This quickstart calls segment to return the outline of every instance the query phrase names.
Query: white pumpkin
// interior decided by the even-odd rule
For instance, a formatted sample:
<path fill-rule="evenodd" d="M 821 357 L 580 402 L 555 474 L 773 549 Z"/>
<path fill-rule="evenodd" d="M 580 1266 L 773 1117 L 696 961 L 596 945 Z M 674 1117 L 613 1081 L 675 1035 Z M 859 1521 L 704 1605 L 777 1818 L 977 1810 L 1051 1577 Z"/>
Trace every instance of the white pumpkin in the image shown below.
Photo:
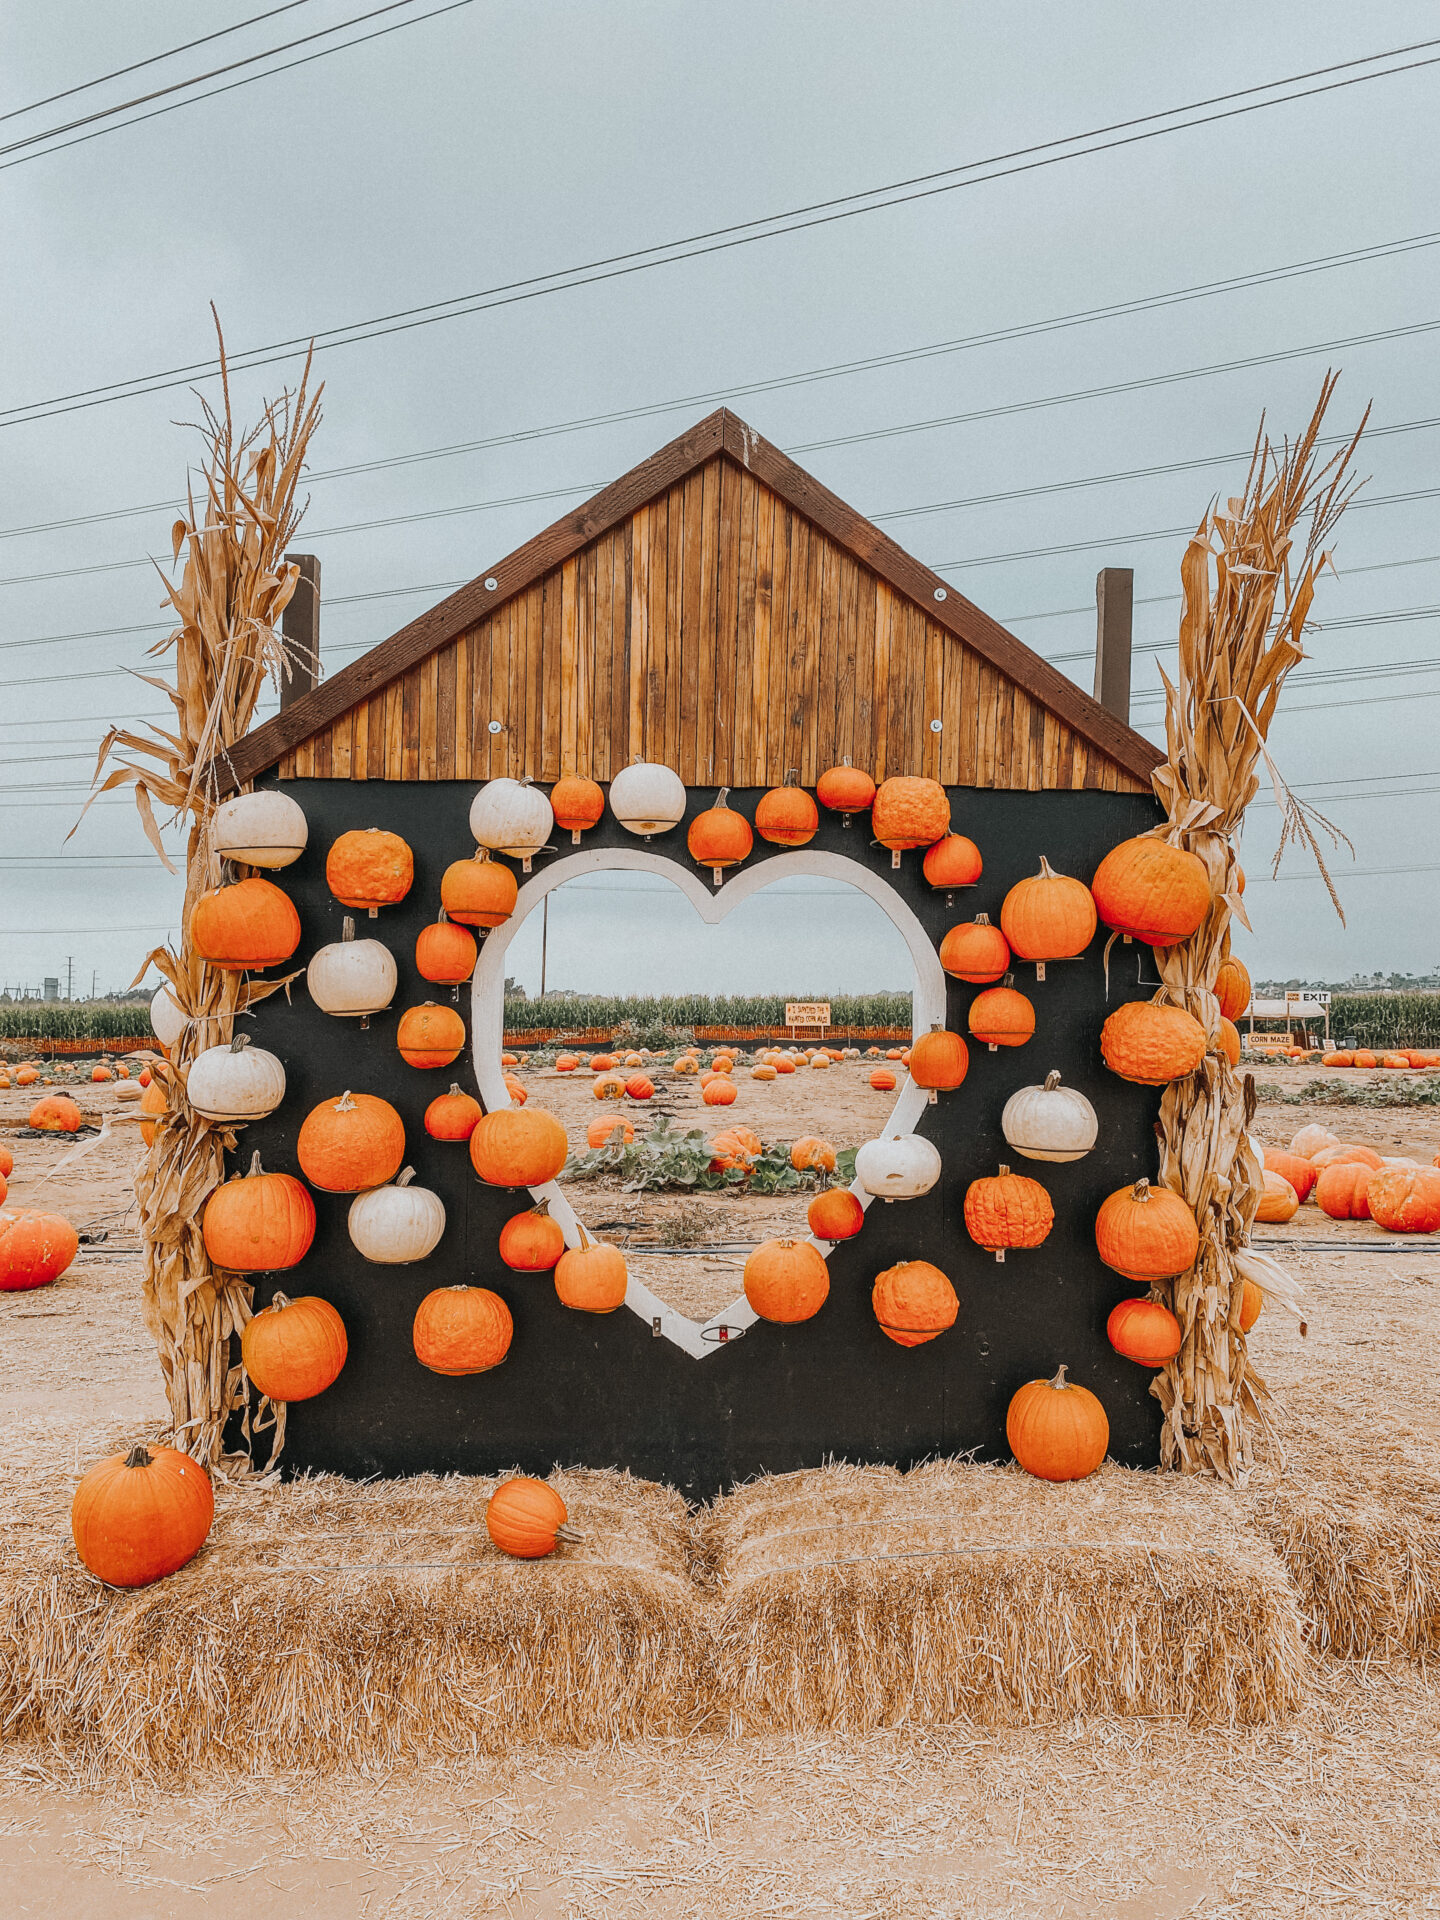
<path fill-rule="evenodd" d="M 279 869 L 294 863 L 306 847 L 308 835 L 307 816 L 292 797 L 269 788 L 233 797 L 218 808 L 213 821 L 214 847 L 224 858 L 266 869 Z"/>
<path fill-rule="evenodd" d="M 202 1050 L 189 1068 L 185 1090 L 192 1109 L 204 1118 L 217 1122 L 242 1123 L 264 1118 L 277 1109 L 285 1097 L 286 1073 L 278 1056 L 251 1044 L 249 1035 L 241 1033 L 228 1044 Z"/>
<path fill-rule="evenodd" d="M 1009 1097 L 1002 1112 L 1002 1131 L 1007 1142 L 1024 1157 L 1047 1162 L 1068 1162 L 1080 1159 L 1093 1148 L 1098 1137 L 1098 1118 L 1089 1100 L 1076 1089 L 1062 1086 L 1060 1072 L 1051 1070 L 1042 1086 L 1023 1087 Z"/>
<path fill-rule="evenodd" d="M 670 831 L 683 819 L 686 807 L 686 790 L 680 776 L 671 769 L 660 764 L 637 761 L 616 774 L 611 784 L 609 798 L 611 811 L 626 830 L 649 839 L 652 835 Z"/>
<path fill-rule="evenodd" d="M 162 984 L 153 996 L 150 1007 L 150 1026 L 161 1045 L 168 1049 L 176 1044 L 186 1029 L 189 1020 L 174 998 L 168 985 Z"/>
<path fill-rule="evenodd" d="M 1308 1158 L 1328 1147 L 1340 1144 L 1337 1136 L 1328 1129 L 1316 1123 L 1310 1123 L 1301 1128 L 1292 1138 L 1288 1150 L 1299 1157 Z"/>
<path fill-rule="evenodd" d="M 917 1134 L 902 1134 L 868 1141 L 858 1149 L 855 1164 L 856 1180 L 867 1193 L 887 1201 L 917 1197 L 931 1190 L 940 1178 L 942 1169 L 941 1156 L 932 1142 Z"/>
<path fill-rule="evenodd" d="M 387 947 L 375 939 L 356 940 L 354 918 L 344 918 L 341 942 L 328 944 L 314 953 L 305 972 L 312 1001 L 323 1011 L 337 1017 L 358 1017 L 365 1026 L 370 1015 L 389 1007 L 397 988 L 398 974 L 395 960 Z"/>
<path fill-rule="evenodd" d="M 393 1183 L 369 1190 L 355 1197 L 348 1212 L 348 1229 L 353 1243 L 366 1260 L 379 1264 L 405 1264 L 421 1260 L 434 1250 L 444 1233 L 446 1218 L 444 1203 L 434 1191 L 412 1186 L 413 1168 L 406 1167 Z"/>
<path fill-rule="evenodd" d="M 481 847 L 522 861 L 523 871 L 530 872 L 533 855 L 547 843 L 555 821 L 549 798 L 527 782 L 498 777 L 484 784 L 472 802 L 469 816 L 470 830 Z"/>

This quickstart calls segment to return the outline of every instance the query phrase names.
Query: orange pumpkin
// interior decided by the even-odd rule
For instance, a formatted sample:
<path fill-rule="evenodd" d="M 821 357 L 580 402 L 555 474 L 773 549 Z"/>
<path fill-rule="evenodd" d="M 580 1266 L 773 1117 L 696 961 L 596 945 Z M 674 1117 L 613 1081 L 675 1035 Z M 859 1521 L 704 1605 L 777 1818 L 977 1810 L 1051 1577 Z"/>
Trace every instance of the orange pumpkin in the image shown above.
<path fill-rule="evenodd" d="M 78 1253 L 79 1238 L 73 1225 L 61 1215 L 29 1209 L 0 1210 L 0 1291 L 26 1291 L 50 1284 L 68 1269 Z"/>
<path fill-rule="evenodd" d="M 503 1077 L 503 1083 L 507 1093 L 513 1105 L 517 1107 L 524 1106 L 528 1099 L 528 1092 L 521 1081 L 512 1074 L 506 1073 Z"/>
<path fill-rule="evenodd" d="M 326 1100 L 315 1107 L 301 1124 L 295 1154 L 309 1184 L 327 1192 L 358 1193 L 389 1182 L 399 1170 L 404 1160 L 405 1137 L 403 1120 L 392 1105 L 378 1096 L 346 1091 L 338 1101 Z"/>
<path fill-rule="evenodd" d="M 1367 1203 L 1371 1218 L 1381 1227 L 1389 1232 L 1430 1234 L 1440 1229 L 1440 1172 L 1433 1168 L 1385 1167 L 1373 1175 L 1367 1187 Z"/>
<path fill-rule="evenodd" d="M 816 1315 L 829 1295 L 829 1273 L 825 1259 L 814 1244 L 787 1239 L 773 1239 L 764 1242 L 750 1253 L 744 1265 L 743 1282 L 747 1302 L 761 1319 L 782 1324 L 800 1323 Z"/>
<path fill-rule="evenodd" d="M 1087 1389 L 1066 1380 L 1066 1365 L 1061 1365 L 1052 1380 L 1035 1380 L 1020 1388 L 1011 1400 L 1007 1415 L 1007 1438 L 1017 1463 L 1030 1474 L 1055 1483 L 1087 1477 L 1103 1463 L 1109 1440 L 1108 1422 L 1101 1402 Z"/>
<path fill-rule="evenodd" d="M 402 1059 L 415 1068 L 432 1069 L 450 1065 L 459 1055 L 465 1044 L 464 1020 L 454 1008 L 427 1002 L 403 1012 L 397 1027 L 396 1044 Z"/>
<path fill-rule="evenodd" d="M 1355 1063 L 1355 1055 L 1353 1051 L 1334 1051 L 1323 1053 L 1321 1064 L 1328 1067 L 1353 1067 Z"/>
<path fill-rule="evenodd" d="M 441 898 L 443 907 L 451 919 L 467 926 L 490 928 L 500 925 L 512 914 L 518 898 L 518 883 L 512 870 L 490 856 L 488 850 L 480 849 L 472 859 L 453 862 L 441 877 Z"/>
<path fill-rule="evenodd" d="M 1241 1056 L 1241 1040 L 1238 1030 L 1230 1020 L 1222 1015 L 1220 1021 L 1219 1050 L 1224 1053 L 1232 1068 L 1238 1068 Z"/>
<path fill-rule="evenodd" d="M 451 1378 L 492 1370 L 505 1359 L 513 1338 L 513 1318 L 504 1300 L 490 1289 L 459 1284 L 433 1290 L 419 1303 L 412 1326 L 412 1343 L 417 1360 L 428 1370 Z"/>
<path fill-rule="evenodd" d="M 0 1143 L 0 1176 L 8 1177 L 13 1171 L 14 1165 L 14 1159 L 12 1150 Z"/>
<path fill-rule="evenodd" d="M 72 1499 L 71 1526 L 77 1553 L 90 1572 L 109 1586 L 128 1589 L 145 1587 L 185 1566 L 203 1546 L 213 1523 L 214 1503 L 210 1478 L 198 1461 L 174 1449 L 139 1445 L 98 1463 L 83 1476 Z"/>
<path fill-rule="evenodd" d="M 1149 1086 L 1163 1086 L 1193 1073 L 1202 1064 L 1206 1051 L 1206 1035 L 1199 1022 L 1181 1008 L 1152 1002 L 1135 1001 L 1122 1005 L 1106 1019 L 1101 1034 L 1101 1052 L 1106 1065 L 1120 1077 L 1134 1083 Z"/>
<path fill-rule="evenodd" d="M 769 1063 L 763 1063 L 752 1068 L 749 1076 L 754 1080 L 765 1082 L 774 1081 L 777 1077 L 777 1068 Z"/>
<path fill-rule="evenodd" d="M 717 879 L 723 870 L 743 862 L 752 850 L 754 837 L 749 822 L 727 804 L 728 789 L 721 788 L 715 806 L 697 815 L 691 823 L 687 836 L 687 846 L 691 856 L 699 866 L 710 868 Z"/>
<path fill-rule="evenodd" d="M 1096 1222 L 1096 1244 L 1102 1262 L 1142 1284 L 1182 1274 L 1192 1265 L 1199 1251 L 1199 1232 L 1193 1212 L 1180 1195 L 1143 1178 L 1110 1194 L 1100 1207 Z"/>
<path fill-rule="evenodd" d="M 653 1082 L 646 1075 L 638 1075 L 627 1080 L 623 1086 L 626 1097 L 638 1101 L 648 1101 L 654 1097 L 655 1089 Z"/>
<path fill-rule="evenodd" d="M 212 1192 L 202 1216 L 202 1236 L 207 1253 L 214 1266 L 236 1272 L 285 1271 L 299 1264 L 310 1250 L 316 1231 L 316 1208 L 305 1185 L 289 1174 L 263 1172 L 259 1152 L 255 1152 L 247 1176 L 233 1178 Z"/>
<path fill-rule="evenodd" d="M 76 1133 L 82 1125 L 83 1117 L 80 1109 L 73 1099 L 65 1095 L 44 1096 L 30 1111 L 26 1124 L 32 1131 Z"/>
<path fill-rule="evenodd" d="M 1054 1223 L 1054 1209 L 1047 1190 L 1032 1178 L 1012 1174 L 1008 1166 L 1001 1163 L 998 1176 L 978 1179 L 967 1188 L 963 1207 L 966 1229 L 978 1246 L 995 1253 L 997 1261 L 1003 1261 L 1007 1248 L 1032 1248 L 1044 1243 Z"/>
<path fill-rule="evenodd" d="M 1342 1161 L 1327 1166 L 1320 1172 L 1315 1189 L 1316 1203 L 1327 1216 L 1340 1220 L 1369 1218 L 1368 1189 L 1378 1170 L 1360 1161 Z"/>
<path fill-rule="evenodd" d="M 1252 987 L 1248 970 L 1238 958 L 1232 955 L 1223 960 L 1218 971 L 1214 989 L 1222 1016 L 1233 1022 L 1242 1017 L 1249 1005 L 1252 995 Z"/>
<path fill-rule="evenodd" d="M 478 955 L 477 941 L 468 928 L 451 920 L 443 908 L 440 920 L 423 928 L 417 937 L 415 952 L 416 967 L 421 977 L 433 983 L 458 984 L 471 978 Z"/>
<path fill-rule="evenodd" d="M 511 1557 L 530 1559 L 545 1557 L 554 1551 L 557 1541 L 578 1542 L 584 1537 L 567 1526 L 568 1511 L 562 1497 L 547 1483 L 531 1478 L 517 1476 L 498 1484 L 486 1507 L 486 1527 L 495 1546 Z"/>
<path fill-rule="evenodd" d="M 625 1088 L 624 1076 L 619 1073 L 604 1073 L 597 1076 L 592 1084 L 592 1095 L 597 1100 L 618 1100 L 623 1096 Z"/>
<path fill-rule="evenodd" d="M 247 1374 L 260 1392 L 274 1402 L 290 1402 L 313 1398 L 327 1389 L 341 1373 L 349 1350 L 343 1320 L 331 1303 L 313 1295 L 292 1299 L 277 1291 L 267 1308 L 255 1314 L 247 1323 L 241 1337 L 242 1360 Z"/>
<path fill-rule="evenodd" d="M 723 1075 L 717 1075 L 702 1087 L 702 1102 L 711 1105 L 726 1105 L 733 1104 L 737 1097 L 737 1090 L 732 1082 Z"/>
<path fill-rule="evenodd" d="M 1293 1218 L 1300 1206 L 1299 1196 L 1295 1189 L 1282 1174 L 1267 1169 L 1264 1174 L 1264 1184 L 1255 1217 L 1257 1221 L 1267 1224 L 1284 1224 Z"/>
<path fill-rule="evenodd" d="M 872 1289 L 872 1307 L 882 1331 L 892 1342 L 909 1348 L 930 1342 L 954 1324 L 958 1314 L 958 1297 L 947 1275 L 925 1260 L 902 1261 L 878 1274 Z"/>
<path fill-rule="evenodd" d="M 965 1040 L 958 1034 L 936 1025 L 915 1041 L 910 1051 L 909 1072 L 916 1085 L 933 1090 L 953 1090 L 962 1084 L 968 1072 L 969 1056 Z"/>
<path fill-rule="evenodd" d="M 516 1271 L 539 1272 L 552 1270 L 565 1250 L 564 1234 L 560 1224 L 549 1216 L 546 1206 L 542 1206 L 511 1216 L 501 1230 L 498 1243 L 499 1256 L 504 1264 Z"/>
<path fill-rule="evenodd" d="M 559 1073 L 574 1073 L 581 1064 L 579 1058 L 572 1054 L 559 1054 L 555 1061 L 555 1070 Z"/>
<path fill-rule="evenodd" d="M 559 1174 L 568 1156 L 568 1142 L 564 1127 L 556 1117 L 543 1109 L 509 1108 L 485 1114 L 472 1133 L 469 1142 L 471 1162 L 478 1177 L 487 1184 L 508 1188 L 543 1186 Z"/>
<path fill-rule="evenodd" d="M 792 1167 L 799 1171 L 819 1171 L 832 1172 L 836 1164 L 836 1150 L 830 1142 L 821 1137 L 808 1135 L 799 1137 L 792 1145 L 790 1159 Z"/>
<path fill-rule="evenodd" d="M 1001 930 L 992 926 L 987 915 L 980 913 L 973 921 L 950 928 L 942 939 L 939 955 L 942 968 L 953 977 L 971 984 L 987 984 L 1002 978 L 1010 964 L 1010 947 Z"/>
<path fill-rule="evenodd" d="M 783 1077 L 793 1073 L 797 1070 L 795 1061 L 786 1055 L 779 1055 L 773 1060 L 777 1075 Z"/>
<path fill-rule="evenodd" d="M 166 1112 L 168 1107 L 168 1097 L 164 1084 L 158 1080 L 153 1080 L 144 1088 L 140 1104 L 141 1114 L 157 1116 Z M 147 1147 L 153 1144 L 157 1128 L 157 1121 L 153 1118 L 140 1121 L 140 1131 L 144 1142 Z"/>
<path fill-rule="evenodd" d="M 840 765 L 830 768 L 819 777 L 816 790 L 818 801 L 829 810 L 839 812 L 844 816 L 843 825 L 849 825 L 849 815 L 870 810 L 876 797 L 876 785 L 869 774 L 852 766 L 847 757 Z"/>
<path fill-rule="evenodd" d="M 1114 930 L 1157 946 L 1174 944 L 1192 935 L 1205 919 L 1212 898 L 1206 865 L 1193 853 L 1148 834 L 1122 842 L 1105 857 L 1092 880 L 1091 891 L 1101 919 Z"/>
<path fill-rule="evenodd" d="M 563 1305 L 577 1310 L 603 1314 L 612 1312 L 623 1305 L 628 1285 L 628 1271 L 623 1253 L 612 1245 L 594 1240 L 580 1227 L 580 1247 L 567 1249 L 555 1267 L 554 1280 L 557 1295 Z"/>
<path fill-rule="evenodd" d="M 933 843 L 924 855 L 922 868 L 925 879 L 932 888 L 949 890 L 976 884 L 982 875 L 983 863 L 980 851 L 973 841 L 963 835 L 951 833 Z"/>
<path fill-rule="evenodd" d="M 91 1072 L 91 1082 L 99 1084 L 109 1083 L 115 1078 L 109 1068 L 102 1065 L 96 1065 Z"/>
<path fill-rule="evenodd" d="M 948 833 L 950 825 L 950 801 L 945 789 L 939 782 L 926 778 L 894 775 L 880 784 L 872 804 L 872 827 L 876 840 L 897 855 L 901 850 L 930 846 Z"/>
<path fill-rule="evenodd" d="M 1040 963 L 1074 957 L 1084 952 L 1096 930 L 1096 909 L 1089 891 L 1081 881 L 1056 873 L 1042 855 L 1039 874 L 1022 879 L 1009 889 L 1001 908 L 1001 929 L 1015 957 Z"/>
<path fill-rule="evenodd" d="M 619 1144 L 629 1145 L 635 1139 L 634 1125 L 622 1115 L 612 1114 L 593 1120 L 587 1130 L 587 1144 L 593 1150 L 617 1143 L 615 1137 L 618 1133 L 621 1137 Z"/>
<path fill-rule="evenodd" d="M 29 1066 L 19 1068 L 15 1075 L 15 1086 L 20 1087 L 27 1087 L 36 1083 L 40 1077 L 37 1069 Z"/>
<path fill-rule="evenodd" d="M 1353 1063 L 1356 1068 L 1372 1069 L 1378 1066 L 1378 1057 L 1374 1052 L 1366 1050 L 1357 1050 L 1354 1054 Z"/>
<path fill-rule="evenodd" d="M 1311 1165 L 1320 1173 L 1330 1166 L 1338 1164 L 1361 1164 L 1378 1171 L 1384 1163 L 1382 1157 L 1373 1149 L 1358 1143 L 1337 1143 L 1333 1146 L 1322 1148 L 1311 1156 Z"/>
<path fill-rule="evenodd" d="M 1288 1181 L 1302 1205 L 1308 1199 L 1318 1177 L 1318 1172 L 1309 1160 L 1280 1149 L 1264 1148 L 1263 1165 L 1266 1170 L 1278 1173 Z"/>
<path fill-rule="evenodd" d="M 968 1015 L 969 1030 L 975 1039 L 991 1048 L 1022 1046 L 1034 1035 L 1036 1020 L 1034 1007 L 1025 995 L 1011 987 L 1007 976 L 1006 985 L 990 988 L 975 997 Z"/>
<path fill-rule="evenodd" d="M 813 839 L 818 829 L 819 817 L 816 803 L 802 787 L 784 786 L 770 790 L 761 797 L 755 811 L 755 829 L 766 842 L 789 847 L 803 846 Z"/>
<path fill-rule="evenodd" d="M 834 1187 L 817 1194 L 812 1200 L 807 1210 L 807 1223 L 817 1239 L 829 1242 L 839 1242 L 858 1235 L 864 1223 L 865 1211 L 857 1196 L 847 1188 Z"/>
<path fill-rule="evenodd" d="M 559 780 L 550 791 L 550 804 L 557 826 L 572 833 L 572 843 L 578 844 L 582 832 L 596 825 L 603 816 L 605 803 L 603 790 L 596 782 L 584 776 L 570 775 Z"/>
<path fill-rule="evenodd" d="M 276 885 L 256 876 L 203 893 L 193 907 L 189 929 L 194 951 L 213 968 L 230 971 L 262 969 L 282 962 L 294 954 L 301 937 L 301 921 L 292 900 Z"/>
<path fill-rule="evenodd" d="M 414 864 L 410 847 L 400 836 L 378 828 L 346 831 L 332 845 L 326 859 L 326 881 L 333 895 L 341 904 L 375 914 L 381 906 L 394 905 L 405 898 L 413 884 Z"/>
<path fill-rule="evenodd" d="M 423 1123 L 427 1134 L 438 1140 L 463 1142 L 468 1140 L 482 1117 L 482 1108 L 475 1098 L 462 1090 L 458 1084 L 452 1083 L 447 1093 L 436 1097 L 426 1108 Z"/>
<path fill-rule="evenodd" d="M 876 1069 L 869 1075 L 869 1084 L 872 1089 L 879 1091 L 889 1091 L 894 1090 L 897 1084 L 896 1075 L 888 1069 Z"/>
<path fill-rule="evenodd" d="M 1108 1316 L 1106 1330 L 1113 1348 L 1124 1357 L 1146 1366 L 1157 1368 L 1165 1365 L 1179 1353 L 1183 1342 L 1182 1331 L 1177 1317 L 1160 1302 L 1144 1298 L 1128 1298 L 1118 1303 Z"/>
<path fill-rule="evenodd" d="M 1241 1333 L 1248 1333 L 1252 1329 L 1259 1317 L 1263 1307 L 1264 1297 L 1260 1288 L 1247 1277 L 1243 1282 L 1242 1297 L 1239 1319 Z"/>

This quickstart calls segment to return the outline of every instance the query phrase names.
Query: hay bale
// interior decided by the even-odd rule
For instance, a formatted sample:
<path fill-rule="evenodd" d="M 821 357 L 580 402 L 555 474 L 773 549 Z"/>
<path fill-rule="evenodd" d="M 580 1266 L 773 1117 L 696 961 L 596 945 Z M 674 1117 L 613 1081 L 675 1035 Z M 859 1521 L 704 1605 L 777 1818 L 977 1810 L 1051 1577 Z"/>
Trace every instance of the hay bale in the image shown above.
<path fill-rule="evenodd" d="M 101 1586 L 77 1562 L 67 1533 L 68 1492 L 54 1476 L 48 1503 L 33 1500 L 0 1565 L 0 1724 L 81 1769 L 118 1767 L 165 1779 L 201 1767 L 240 1772 L 408 1764 L 549 1741 L 574 1745 L 691 1730 L 710 1714 L 703 1629 L 688 1572 L 688 1514 L 678 1494 L 617 1472 L 573 1471 L 551 1476 L 588 1538 L 542 1562 L 513 1562 L 497 1552 L 483 1526 L 491 1480 L 431 1477 L 363 1484 L 323 1475 L 280 1486 L 221 1488 L 212 1540 L 189 1567 L 148 1591 L 125 1595 Z"/>
<path fill-rule="evenodd" d="M 1272 1550 L 1247 1528 L 1234 1497 L 1215 1485 L 1106 1467 L 1086 1482 L 1055 1488 L 1013 1469 L 945 1461 L 902 1474 L 890 1468 L 836 1466 L 760 1480 L 717 1503 L 703 1519 L 700 1562 L 718 1596 L 716 1691 L 729 1700 L 732 1730 L 865 1728 L 971 1720 L 983 1724 L 1047 1721 L 1094 1712 L 1174 1716 L 1193 1722 L 1245 1725 L 1282 1719 L 1300 1703 L 1306 1660 L 1297 1601 Z"/>

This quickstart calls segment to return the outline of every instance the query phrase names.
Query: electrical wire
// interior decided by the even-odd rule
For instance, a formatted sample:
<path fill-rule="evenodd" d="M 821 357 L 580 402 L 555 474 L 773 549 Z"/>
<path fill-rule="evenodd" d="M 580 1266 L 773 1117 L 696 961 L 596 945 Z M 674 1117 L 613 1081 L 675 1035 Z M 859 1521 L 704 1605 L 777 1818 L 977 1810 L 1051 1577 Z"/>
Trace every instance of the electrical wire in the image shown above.
<path fill-rule="evenodd" d="M 1276 91 L 1317 75 L 1339 72 L 1440 45 L 1440 40 L 1429 40 L 1219 95 L 896 182 L 642 248 L 449 299 L 295 337 L 230 356 L 232 373 L 372 339 L 743 246 L 1101 153 L 1440 63 L 1440 54 L 1286 94 Z M 218 361 L 206 360 L 0 410 L 0 425 L 11 425 L 166 389 L 218 371 Z M 1202 115 L 1202 108 L 1240 99 L 1249 103 Z M 1146 129 L 1106 141 L 1099 136 L 1132 128 Z M 1250 95 L 1271 92 L 1275 97 L 1255 102 Z M 992 169 L 978 178 L 953 178 Z M 1178 123 L 1155 127 L 1157 119 Z"/>

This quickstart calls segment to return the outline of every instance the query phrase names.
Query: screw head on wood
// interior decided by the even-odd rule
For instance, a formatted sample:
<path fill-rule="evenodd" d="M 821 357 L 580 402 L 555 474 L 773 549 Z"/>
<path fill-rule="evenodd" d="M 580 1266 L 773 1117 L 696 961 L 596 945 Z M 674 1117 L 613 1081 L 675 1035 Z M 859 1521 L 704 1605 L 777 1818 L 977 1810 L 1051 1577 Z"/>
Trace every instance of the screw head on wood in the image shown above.
<path fill-rule="evenodd" d="M 487 576 L 484 580 L 484 588 L 489 591 L 494 591 L 498 589 L 498 579 L 494 576 Z"/>
<path fill-rule="evenodd" d="M 944 602 L 948 597 L 947 590 L 943 587 L 939 587 L 934 590 L 934 598 L 936 602 Z"/>

